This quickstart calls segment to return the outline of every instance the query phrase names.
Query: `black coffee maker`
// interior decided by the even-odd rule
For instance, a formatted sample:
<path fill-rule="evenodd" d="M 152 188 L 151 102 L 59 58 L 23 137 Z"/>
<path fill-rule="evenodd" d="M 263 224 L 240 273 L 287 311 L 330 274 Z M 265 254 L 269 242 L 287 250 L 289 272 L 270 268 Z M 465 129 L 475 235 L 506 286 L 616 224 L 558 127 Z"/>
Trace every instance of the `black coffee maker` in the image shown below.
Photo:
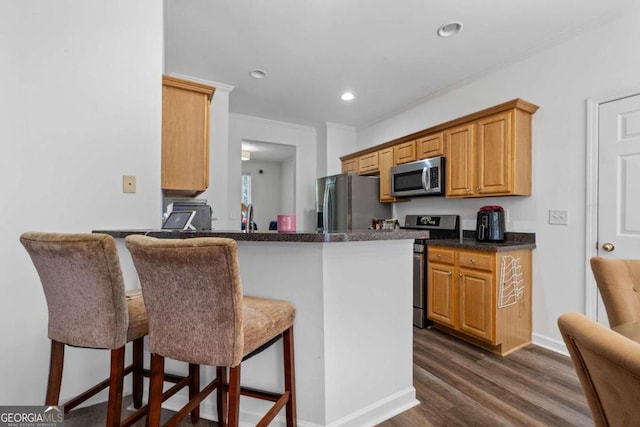
<path fill-rule="evenodd" d="M 476 240 L 484 242 L 505 242 L 505 222 L 504 211 L 501 206 L 482 206 L 477 214 L 476 235 Z"/>

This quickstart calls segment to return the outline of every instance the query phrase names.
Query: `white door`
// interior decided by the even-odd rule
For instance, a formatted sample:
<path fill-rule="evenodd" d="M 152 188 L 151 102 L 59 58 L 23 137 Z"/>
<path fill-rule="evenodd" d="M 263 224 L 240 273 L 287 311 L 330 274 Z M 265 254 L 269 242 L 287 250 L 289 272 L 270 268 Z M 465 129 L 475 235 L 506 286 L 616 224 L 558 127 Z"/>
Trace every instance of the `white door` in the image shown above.
<path fill-rule="evenodd" d="M 599 109 L 598 158 L 598 208 L 597 255 L 609 258 L 640 258 L 640 95 L 636 95 L 600 104 Z M 597 316 L 599 322 L 607 323 L 606 313 L 599 297 Z"/>

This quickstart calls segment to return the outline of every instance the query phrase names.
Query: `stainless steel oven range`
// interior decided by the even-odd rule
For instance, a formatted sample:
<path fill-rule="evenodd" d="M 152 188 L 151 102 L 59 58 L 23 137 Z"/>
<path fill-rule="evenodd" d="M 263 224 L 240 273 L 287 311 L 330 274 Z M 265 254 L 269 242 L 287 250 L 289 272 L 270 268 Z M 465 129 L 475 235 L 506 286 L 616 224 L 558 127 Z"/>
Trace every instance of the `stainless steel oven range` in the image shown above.
<path fill-rule="evenodd" d="M 413 323 L 415 327 L 423 328 L 431 325 L 433 323 L 427 319 L 427 289 L 428 285 L 427 266 L 427 253 L 426 246 L 430 240 L 439 239 L 451 239 L 459 238 L 460 230 L 460 224 L 459 215 L 406 215 L 403 228 L 408 229 L 412 229 L 429 230 L 429 235 L 428 239 L 418 239 L 414 241 L 413 266 Z"/>

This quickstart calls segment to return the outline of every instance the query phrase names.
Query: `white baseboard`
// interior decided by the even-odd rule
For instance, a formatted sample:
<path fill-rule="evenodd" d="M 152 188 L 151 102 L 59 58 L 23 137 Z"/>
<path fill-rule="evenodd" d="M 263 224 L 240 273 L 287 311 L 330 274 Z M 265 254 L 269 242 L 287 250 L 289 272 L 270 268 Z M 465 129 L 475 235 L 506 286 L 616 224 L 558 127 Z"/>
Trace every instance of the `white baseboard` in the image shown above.
<path fill-rule="evenodd" d="M 413 386 L 408 388 L 359 410 L 327 425 L 327 427 L 365 427 L 374 426 L 420 404 L 416 397 L 416 391 Z"/>
<path fill-rule="evenodd" d="M 532 342 L 539 346 L 564 355 L 569 356 L 569 354 L 564 341 L 552 339 L 548 337 L 542 335 L 536 334 L 532 334 Z"/>

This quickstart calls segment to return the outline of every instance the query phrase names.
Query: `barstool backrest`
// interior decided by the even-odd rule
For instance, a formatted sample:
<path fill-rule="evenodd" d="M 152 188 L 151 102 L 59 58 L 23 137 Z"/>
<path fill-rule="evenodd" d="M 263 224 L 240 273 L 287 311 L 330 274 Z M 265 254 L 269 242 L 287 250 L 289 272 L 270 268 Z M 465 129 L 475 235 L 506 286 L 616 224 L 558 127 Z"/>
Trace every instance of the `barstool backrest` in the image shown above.
<path fill-rule="evenodd" d="M 242 323 L 243 305 L 236 244 L 235 240 L 223 238 L 159 239 L 140 235 L 131 235 L 126 238 L 126 245 L 131 253 L 140 280 L 149 322 L 150 352 L 169 358 L 213 366 L 236 366 L 242 361 L 244 340 Z"/>
<path fill-rule="evenodd" d="M 599 257 L 593 257 L 590 262 L 595 279 L 605 307 L 610 327 L 615 327 L 623 323 L 640 321 L 640 260 L 622 259 L 614 259 Z"/>
<path fill-rule="evenodd" d="M 110 235 L 100 234 L 73 234 L 34 232 L 26 232 L 19 237 L 22 244 L 28 252 L 39 275 L 46 299 L 49 315 L 48 334 L 50 339 L 74 346 L 82 347 L 115 349 L 124 346 L 127 339 L 128 313 L 121 268 L 114 239 Z"/>

